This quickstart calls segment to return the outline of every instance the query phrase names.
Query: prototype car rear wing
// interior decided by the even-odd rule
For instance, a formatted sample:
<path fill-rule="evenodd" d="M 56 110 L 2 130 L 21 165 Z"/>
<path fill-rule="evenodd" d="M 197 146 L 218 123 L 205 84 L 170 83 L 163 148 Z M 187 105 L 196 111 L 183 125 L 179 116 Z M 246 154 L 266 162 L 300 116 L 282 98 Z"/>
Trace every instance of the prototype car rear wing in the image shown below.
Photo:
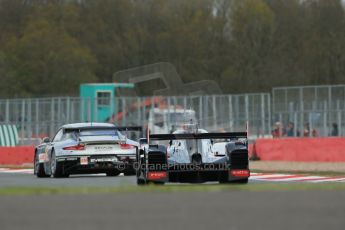
<path fill-rule="evenodd" d="M 225 133 L 195 133 L 175 134 L 150 134 L 149 136 L 149 140 L 157 140 L 155 141 L 162 140 L 177 140 L 198 139 L 238 139 L 243 138 L 247 139 L 247 132 L 227 132 Z"/>
<path fill-rule="evenodd" d="M 115 128 L 119 131 L 133 131 L 142 132 L 143 130 L 142 126 L 119 126 Z"/>

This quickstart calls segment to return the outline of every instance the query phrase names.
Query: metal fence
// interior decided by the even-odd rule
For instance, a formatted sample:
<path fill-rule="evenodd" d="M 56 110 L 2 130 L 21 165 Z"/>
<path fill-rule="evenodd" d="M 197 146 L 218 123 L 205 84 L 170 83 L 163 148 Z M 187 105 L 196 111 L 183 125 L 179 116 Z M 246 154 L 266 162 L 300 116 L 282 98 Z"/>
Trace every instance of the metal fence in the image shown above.
<path fill-rule="evenodd" d="M 41 137 L 48 136 L 53 136 L 57 129 L 64 124 L 69 123 L 90 121 L 94 122 L 99 121 L 111 122 L 121 126 L 130 125 L 141 125 L 145 128 L 148 124 L 148 115 L 151 110 L 159 106 L 163 103 L 169 111 L 178 108 L 194 110 L 197 121 L 200 127 L 212 131 L 244 131 L 248 120 L 249 126 L 249 131 L 252 135 L 259 136 L 269 135 L 271 131 L 270 116 L 270 94 L 245 94 L 243 95 L 182 96 L 177 97 L 124 97 L 111 100 L 116 107 L 115 111 L 109 112 L 109 117 L 105 120 L 99 120 L 97 117 L 99 106 L 97 106 L 98 99 L 85 99 L 69 97 L 32 99 L 12 99 L 0 100 L 0 124 L 14 124 L 18 127 L 19 141 L 20 144 L 24 145 L 38 142 Z M 159 103 L 157 103 L 157 98 L 159 98 Z"/>
<path fill-rule="evenodd" d="M 0 99 L 0 124 L 15 124 L 18 130 L 19 138 L 19 143 L 23 145 L 36 143 L 44 136 L 53 136 L 57 129 L 64 124 L 69 123 L 92 121 L 110 122 L 120 126 L 133 125 L 141 125 L 146 128 L 149 122 L 149 113 L 155 108 L 159 108 L 163 104 L 169 111 L 178 108 L 195 111 L 196 119 L 200 127 L 212 131 L 243 131 L 248 121 L 249 127 L 249 135 L 253 138 L 270 136 L 274 123 L 278 121 L 286 127 L 289 122 L 294 122 L 295 128 L 294 135 L 305 136 L 304 131 L 308 123 L 310 130 L 316 130 L 319 136 L 328 136 L 332 135 L 345 136 L 345 85 L 337 85 L 335 86 L 313 86 L 274 88 L 271 95 L 267 93 L 232 95 L 208 95 L 137 97 L 121 97 L 108 100 L 112 109 L 104 115 L 104 104 L 100 105 L 100 100 L 94 98 L 88 99 L 76 97 L 68 97 L 25 99 Z M 173 120 L 170 116 L 166 123 L 172 124 Z M 313 136 L 312 131 L 308 135 Z M 98 117 L 102 113 L 102 118 Z"/>
<path fill-rule="evenodd" d="M 344 136 L 345 134 L 344 124 L 345 118 L 345 85 L 326 85 L 322 86 L 311 86 L 285 87 L 273 88 L 272 93 L 272 122 L 279 121 L 285 124 L 292 121 L 302 137 L 307 124 L 309 124 L 311 130 L 316 130 L 319 136 L 329 136 L 337 134 L 337 136 Z M 308 135 L 313 135 L 310 131 Z"/>

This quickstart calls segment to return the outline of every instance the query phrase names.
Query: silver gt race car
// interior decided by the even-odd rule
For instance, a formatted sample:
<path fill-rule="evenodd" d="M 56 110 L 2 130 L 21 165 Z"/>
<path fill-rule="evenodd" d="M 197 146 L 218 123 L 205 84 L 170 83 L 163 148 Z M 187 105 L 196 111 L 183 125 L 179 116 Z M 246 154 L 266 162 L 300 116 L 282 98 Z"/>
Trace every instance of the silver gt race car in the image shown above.
<path fill-rule="evenodd" d="M 115 125 L 106 123 L 76 123 L 62 126 L 57 132 L 53 139 L 44 138 L 42 143 L 35 148 L 34 163 L 34 174 L 38 177 L 67 177 L 72 174 L 106 173 L 107 176 L 118 176 L 122 171 L 126 175 L 135 175 L 134 165 L 136 157 L 136 150 L 138 147 L 138 142 L 126 138 L 120 131 L 126 130 L 131 131 L 140 131 L 142 127 L 116 127 Z"/>
<path fill-rule="evenodd" d="M 247 132 L 225 133 L 209 133 L 205 130 L 201 129 L 196 129 L 195 131 L 185 130 L 180 130 L 176 131 L 172 134 L 155 134 L 149 135 L 149 140 L 145 139 L 140 139 L 140 148 L 138 149 L 137 156 L 138 165 L 137 170 L 137 184 L 142 185 L 152 182 L 156 184 L 163 184 L 166 182 L 176 182 L 199 183 L 210 181 L 217 181 L 220 183 L 247 183 L 250 175 L 248 164 Z M 150 144 L 149 141 L 167 141 L 166 145 L 158 144 Z M 216 139 L 219 142 L 215 143 Z"/>

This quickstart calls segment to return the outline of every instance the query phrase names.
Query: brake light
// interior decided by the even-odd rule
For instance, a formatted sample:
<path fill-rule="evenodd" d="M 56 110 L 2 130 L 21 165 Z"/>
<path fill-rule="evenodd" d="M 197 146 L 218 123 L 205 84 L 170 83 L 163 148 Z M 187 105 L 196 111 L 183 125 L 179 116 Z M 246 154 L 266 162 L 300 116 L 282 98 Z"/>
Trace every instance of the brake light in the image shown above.
<path fill-rule="evenodd" d="M 148 172 L 147 178 L 150 180 L 152 180 L 163 179 L 167 177 L 167 173 L 163 171 L 159 171 L 157 172 Z"/>
<path fill-rule="evenodd" d="M 250 171 L 248 170 L 230 170 L 230 174 L 235 177 L 249 177 L 250 175 Z"/>
<path fill-rule="evenodd" d="M 123 149 L 131 149 L 135 147 L 129 144 L 123 143 L 125 144 L 120 144 L 120 148 Z"/>
<path fill-rule="evenodd" d="M 85 145 L 83 144 L 79 144 L 75 146 L 70 146 L 62 148 L 65 150 L 85 150 Z"/>

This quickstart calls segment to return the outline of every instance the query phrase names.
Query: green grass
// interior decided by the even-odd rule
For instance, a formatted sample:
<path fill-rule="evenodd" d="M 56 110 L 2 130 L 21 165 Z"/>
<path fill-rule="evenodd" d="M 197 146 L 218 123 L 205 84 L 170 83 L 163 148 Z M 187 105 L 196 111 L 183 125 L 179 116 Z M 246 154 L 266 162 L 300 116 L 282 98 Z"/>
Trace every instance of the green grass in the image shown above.
<path fill-rule="evenodd" d="M 152 185 L 146 186 L 135 186 L 113 187 L 62 187 L 57 188 L 53 187 L 52 188 L 46 187 L 16 187 L 0 188 L 0 195 L 12 196 L 29 195 L 43 195 L 66 194 L 102 194 L 125 193 L 137 193 L 168 192 L 172 193 L 179 192 L 221 192 L 244 191 L 254 192 L 275 191 L 290 191 L 313 190 L 345 190 L 345 183 L 322 183 L 316 184 L 308 183 L 288 184 L 282 183 L 268 184 L 257 184 L 237 185 L 233 184 L 225 185 L 210 184 L 202 185 L 174 185 L 156 186 Z"/>

